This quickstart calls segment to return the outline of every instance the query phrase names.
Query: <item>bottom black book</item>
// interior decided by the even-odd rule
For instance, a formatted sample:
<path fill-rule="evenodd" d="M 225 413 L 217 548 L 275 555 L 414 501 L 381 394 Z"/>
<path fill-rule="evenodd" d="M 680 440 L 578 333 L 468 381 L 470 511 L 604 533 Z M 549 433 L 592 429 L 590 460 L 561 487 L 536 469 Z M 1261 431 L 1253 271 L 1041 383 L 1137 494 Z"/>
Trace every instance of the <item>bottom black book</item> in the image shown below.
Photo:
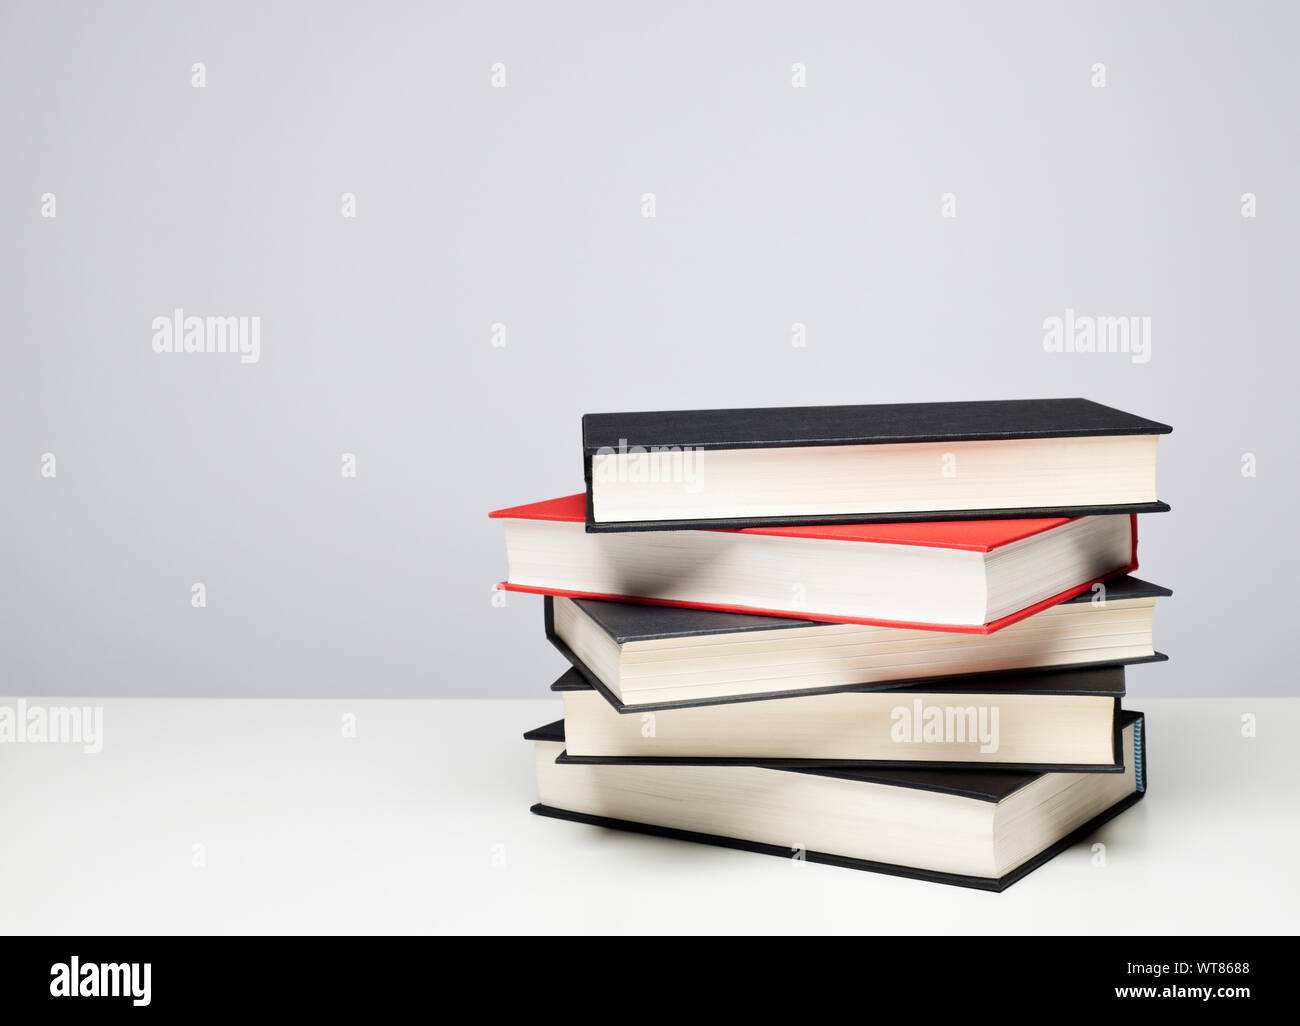
<path fill-rule="evenodd" d="M 524 735 L 535 744 L 540 801 L 531 811 L 544 816 L 761 853 L 993 891 L 1002 891 L 1141 799 L 1146 789 L 1143 713 L 1125 711 L 1121 721 L 1125 770 L 1121 773 L 1028 773 L 992 770 L 877 770 L 645 763 L 610 758 L 600 762 L 569 762 L 563 752 L 563 720 Z"/>

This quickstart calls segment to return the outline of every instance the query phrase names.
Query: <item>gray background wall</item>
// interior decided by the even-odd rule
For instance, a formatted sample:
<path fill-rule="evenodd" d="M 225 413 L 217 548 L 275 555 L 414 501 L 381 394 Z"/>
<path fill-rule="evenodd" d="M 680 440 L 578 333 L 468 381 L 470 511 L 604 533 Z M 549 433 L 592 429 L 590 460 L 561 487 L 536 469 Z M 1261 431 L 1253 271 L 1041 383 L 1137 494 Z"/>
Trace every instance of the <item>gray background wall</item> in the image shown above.
<path fill-rule="evenodd" d="M 489 589 L 505 573 L 503 544 L 487 510 L 580 489 L 579 418 L 585 411 L 1084 395 L 1176 426 L 1161 446 L 1161 493 L 1175 511 L 1141 523 L 1143 574 L 1177 591 L 1157 614 L 1158 644 L 1174 661 L 1133 671 L 1133 695 L 1293 694 L 1296 471 L 1297 14 L 1288 4 L 664 3 L 7 3 L 0 10 L 0 280 L 5 318 L 0 397 L 1 693 L 43 695 L 540 696 L 562 664 L 541 637 L 540 599 L 520 595 L 493 609 Z M 262 359 L 153 353 L 151 320 L 173 310 L 262 317 Z M 1065 311 L 1152 317 L 1153 359 L 1043 352 L 1043 320 Z M 358 477 L 340 476 L 341 453 L 356 453 Z M 341 193 L 356 193 L 357 218 L 340 216 Z M 807 324 L 807 348 L 791 347 L 791 323 Z M 807 65 L 807 88 L 791 88 L 793 63 Z M 191 607 L 192 583 L 206 584 L 207 608 Z M 644 192 L 656 193 L 657 218 L 640 216 Z M 957 217 L 939 216 L 944 192 L 956 194 Z M 1258 196 L 1258 217 L 1242 218 L 1244 192 Z M 41 217 L 42 194 L 56 194 L 57 217 Z M 1245 452 L 1257 454 L 1258 477 L 1241 476 Z M 57 456 L 57 478 L 40 476 L 45 452 Z M 206 88 L 191 87 L 193 63 L 206 64 Z M 506 324 L 505 348 L 490 345 L 492 323 Z M 1106 64 L 1106 87 L 1090 85 L 1094 62 Z M 491 87 L 495 62 L 506 64 L 506 88 Z"/>

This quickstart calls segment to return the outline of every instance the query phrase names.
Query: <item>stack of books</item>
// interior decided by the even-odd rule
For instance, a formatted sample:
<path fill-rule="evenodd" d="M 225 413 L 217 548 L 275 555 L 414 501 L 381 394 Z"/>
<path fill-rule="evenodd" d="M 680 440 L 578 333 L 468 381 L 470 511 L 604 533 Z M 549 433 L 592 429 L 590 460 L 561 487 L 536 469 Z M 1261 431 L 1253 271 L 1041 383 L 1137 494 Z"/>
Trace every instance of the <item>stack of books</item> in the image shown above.
<path fill-rule="evenodd" d="M 1169 510 L 1155 495 L 1156 440 L 1171 427 L 1082 399 L 586 415 L 582 420 L 586 493 L 497 511 L 509 551 L 506 589 L 543 595 L 545 633 L 571 666 L 551 687 L 563 700 L 564 718 L 525 735 L 535 746 L 539 815 L 770 854 L 1000 891 L 1141 799 L 1147 787 L 1143 713 L 1122 709 L 1126 665 L 1165 660 L 1153 647 L 1153 607 L 1169 590 L 1137 579 L 1137 514 Z"/>

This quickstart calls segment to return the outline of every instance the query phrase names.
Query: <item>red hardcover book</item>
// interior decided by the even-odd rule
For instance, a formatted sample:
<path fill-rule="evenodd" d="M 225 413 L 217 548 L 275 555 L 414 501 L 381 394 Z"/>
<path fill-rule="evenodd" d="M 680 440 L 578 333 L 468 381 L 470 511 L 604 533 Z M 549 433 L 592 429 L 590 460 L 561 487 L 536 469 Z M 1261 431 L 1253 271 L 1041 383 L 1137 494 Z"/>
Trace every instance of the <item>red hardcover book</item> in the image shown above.
<path fill-rule="evenodd" d="M 586 533 L 584 494 L 494 511 L 490 516 L 504 521 L 510 570 L 503 587 L 514 591 L 791 617 L 808 620 L 987 634 L 1075 596 L 1108 578 L 1137 569 L 1136 516 L 1105 515 L 1064 518 L 809 526 L 663 532 Z"/>

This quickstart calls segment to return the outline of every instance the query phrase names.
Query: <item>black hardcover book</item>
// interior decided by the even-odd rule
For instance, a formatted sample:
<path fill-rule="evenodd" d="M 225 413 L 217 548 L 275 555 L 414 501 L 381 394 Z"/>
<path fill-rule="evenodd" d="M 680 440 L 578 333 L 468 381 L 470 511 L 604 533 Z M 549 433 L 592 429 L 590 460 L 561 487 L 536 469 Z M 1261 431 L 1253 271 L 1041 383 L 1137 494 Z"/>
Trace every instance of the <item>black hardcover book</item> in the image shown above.
<path fill-rule="evenodd" d="M 1124 772 L 1120 730 L 1126 676 L 1122 665 L 954 681 L 948 680 L 887 690 L 860 689 L 767 702 L 712 704 L 622 716 L 599 690 L 571 668 L 550 686 L 563 700 L 570 758 L 574 762 L 687 763 L 698 765 L 758 765 L 770 767 L 848 767 L 960 769 L 1011 769 L 1038 772 Z"/>
<path fill-rule="evenodd" d="M 898 628 L 840 624 L 699 609 L 546 596 L 544 604 L 545 636 L 618 712 L 649 711 L 870 689 L 892 689 L 932 682 L 1094 666 L 1160 661 L 1167 658 L 1152 648 L 1152 620 L 1156 599 L 1172 595 L 1169 589 L 1124 575 L 990 635 L 951 634 Z"/>
<path fill-rule="evenodd" d="M 621 762 L 577 763 L 564 753 L 564 720 L 524 735 L 536 745 L 540 802 L 531 808 L 534 813 L 598 826 L 999 892 L 1090 834 L 1143 797 L 1147 784 L 1143 713 L 1128 711 L 1120 719 L 1126 767 L 1123 774 L 1022 773 L 979 769 L 962 771 L 733 766 L 701 766 L 683 762 L 650 765 Z"/>
<path fill-rule="evenodd" d="M 1169 426 L 1080 398 L 999 401 L 586 414 L 582 421 L 588 531 L 725 528 L 947 519 L 994 519 L 1166 511 L 1155 492 L 1156 437 L 1172 430 Z"/>

